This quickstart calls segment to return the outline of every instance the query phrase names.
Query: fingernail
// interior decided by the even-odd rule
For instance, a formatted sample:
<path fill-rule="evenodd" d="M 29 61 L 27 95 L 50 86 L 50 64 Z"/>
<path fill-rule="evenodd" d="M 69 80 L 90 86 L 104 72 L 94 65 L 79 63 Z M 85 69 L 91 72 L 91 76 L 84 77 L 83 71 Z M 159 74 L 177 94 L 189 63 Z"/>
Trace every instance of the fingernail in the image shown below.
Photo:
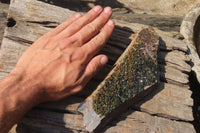
<path fill-rule="evenodd" d="M 105 65 L 107 63 L 108 59 L 105 55 L 104 57 L 102 57 L 100 61 L 102 65 Z"/>
<path fill-rule="evenodd" d="M 104 12 L 108 14 L 109 13 L 111 13 L 112 9 L 110 7 L 106 7 L 104 10 Z"/>
<path fill-rule="evenodd" d="M 79 14 L 75 14 L 75 18 L 80 18 L 81 16 L 81 14 L 77 13 Z"/>
<path fill-rule="evenodd" d="M 109 20 L 108 23 L 109 26 L 113 26 L 114 24 L 115 23 L 111 20 Z"/>
<path fill-rule="evenodd" d="M 96 12 L 97 12 L 101 11 L 101 6 L 96 6 L 92 9 Z"/>

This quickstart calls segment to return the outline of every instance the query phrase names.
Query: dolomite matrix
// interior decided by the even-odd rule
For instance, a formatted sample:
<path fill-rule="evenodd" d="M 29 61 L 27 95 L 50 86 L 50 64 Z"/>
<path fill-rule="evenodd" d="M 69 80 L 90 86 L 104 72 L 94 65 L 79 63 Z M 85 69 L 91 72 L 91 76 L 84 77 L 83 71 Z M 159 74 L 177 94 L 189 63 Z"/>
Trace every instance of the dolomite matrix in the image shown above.
<path fill-rule="evenodd" d="M 153 29 L 149 28 L 144 29 L 140 30 L 130 44 L 119 58 L 115 64 L 115 66 L 111 72 L 107 76 L 100 84 L 97 88 L 92 94 L 92 95 L 87 98 L 84 103 L 79 106 L 78 111 L 84 115 L 84 125 L 89 132 L 97 131 L 103 126 L 116 116 L 143 97 L 152 91 L 156 86 L 158 82 L 158 74 L 157 67 L 158 69 L 157 56 L 158 52 L 159 38 L 157 34 L 155 33 Z"/>

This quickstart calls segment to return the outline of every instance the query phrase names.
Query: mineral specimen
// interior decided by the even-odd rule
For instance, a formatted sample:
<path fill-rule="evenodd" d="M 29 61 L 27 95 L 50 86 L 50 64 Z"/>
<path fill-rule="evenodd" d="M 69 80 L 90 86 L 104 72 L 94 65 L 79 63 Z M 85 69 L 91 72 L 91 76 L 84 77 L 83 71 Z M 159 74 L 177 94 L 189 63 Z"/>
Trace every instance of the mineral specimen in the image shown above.
<path fill-rule="evenodd" d="M 87 130 L 91 132 L 92 131 L 96 131 L 116 115 L 131 105 L 151 91 L 156 86 L 158 82 L 157 63 L 157 58 L 158 50 L 159 38 L 153 29 L 146 28 L 139 31 L 131 43 L 117 61 L 114 68 L 100 84 L 90 97 L 87 98 L 84 103 L 79 106 L 78 111 L 84 115 L 84 124 Z"/>

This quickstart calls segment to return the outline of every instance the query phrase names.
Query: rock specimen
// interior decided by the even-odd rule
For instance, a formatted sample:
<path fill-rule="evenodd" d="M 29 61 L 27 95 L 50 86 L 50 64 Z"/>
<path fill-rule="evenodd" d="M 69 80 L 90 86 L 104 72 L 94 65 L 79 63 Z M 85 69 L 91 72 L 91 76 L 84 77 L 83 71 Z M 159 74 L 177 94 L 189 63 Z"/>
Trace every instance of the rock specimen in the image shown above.
<path fill-rule="evenodd" d="M 131 43 L 117 61 L 113 69 L 104 80 L 97 88 L 92 95 L 87 98 L 84 103 L 79 106 L 78 111 L 84 115 L 84 124 L 87 130 L 91 132 L 93 131 L 97 131 L 108 122 L 117 115 L 131 105 L 136 102 L 141 98 L 145 96 L 155 88 L 158 82 L 158 74 L 157 67 L 158 69 L 157 60 L 159 38 L 153 29 L 146 28 L 139 31 L 136 36 Z"/>

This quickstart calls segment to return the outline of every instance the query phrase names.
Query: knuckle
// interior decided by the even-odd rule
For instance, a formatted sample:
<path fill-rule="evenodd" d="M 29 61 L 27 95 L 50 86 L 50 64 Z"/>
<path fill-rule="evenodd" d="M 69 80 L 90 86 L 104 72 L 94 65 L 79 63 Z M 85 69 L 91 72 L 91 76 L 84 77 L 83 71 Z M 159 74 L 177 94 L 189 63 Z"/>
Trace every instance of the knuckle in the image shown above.
<path fill-rule="evenodd" d="M 72 54 L 72 60 L 75 61 L 79 60 L 83 60 L 88 57 L 87 56 L 86 52 L 79 50 L 78 50 Z"/>
<path fill-rule="evenodd" d="M 44 43 L 43 44 L 42 48 L 45 49 L 51 48 L 55 45 L 52 45 L 56 42 L 52 39 L 54 38 L 50 38 L 46 36 L 47 37 L 42 38 L 42 40 L 40 40 Z"/>
<path fill-rule="evenodd" d="M 108 21 L 108 17 L 109 18 L 107 14 L 102 14 L 101 16 L 101 20 L 105 22 L 107 19 Z"/>
<path fill-rule="evenodd" d="M 81 21 L 76 21 L 74 22 L 74 26 L 72 26 L 72 28 L 77 27 L 82 27 L 84 24 L 84 22 L 80 20 Z"/>
<path fill-rule="evenodd" d="M 94 65 L 92 69 L 93 69 L 92 72 L 92 74 L 96 74 L 95 73 L 98 69 L 99 64 L 98 63 L 94 63 Z"/>
<path fill-rule="evenodd" d="M 83 35 L 79 32 L 78 31 L 77 36 L 75 40 L 79 45 L 83 44 L 84 40 Z"/>
<path fill-rule="evenodd" d="M 97 44 L 97 49 L 102 49 L 106 42 L 106 38 L 104 36 L 100 35 L 96 37 L 96 41 L 98 45 Z"/>
<path fill-rule="evenodd" d="M 99 70 L 100 66 L 100 64 L 96 62 L 92 65 L 92 68 L 91 66 L 89 72 L 90 70 L 90 76 L 94 76 Z"/>
<path fill-rule="evenodd" d="M 48 44 L 46 43 L 52 42 L 52 38 L 48 37 L 50 36 L 45 35 L 41 37 L 38 41 L 44 42 L 42 43 L 44 44 Z"/>
<path fill-rule="evenodd" d="M 91 40 L 88 46 L 88 49 L 93 49 L 96 45 L 96 38 L 92 39 L 94 40 Z"/>
<path fill-rule="evenodd" d="M 60 40 L 59 45 L 60 49 L 62 50 L 72 45 L 73 43 L 71 39 L 65 39 L 61 41 Z"/>
<path fill-rule="evenodd" d="M 65 45 L 69 46 L 73 44 L 73 41 L 70 39 L 66 39 L 64 42 Z"/>
<path fill-rule="evenodd" d="M 96 13 L 93 9 L 92 11 L 88 12 L 87 16 L 89 17 L 94 16 L 98 15 L 97 14 L 97 11 Z"/>
<path fill-rule="evenodd" d="M 105 39 L 101 34 L 97 36 L 95 40 L 97 42 L 99 42 L 99 44 L 103 44 L 105 41 Z"/>
<path fill-rule="evenodd" d="M 74 69 L 76 67 L 81 67 L 79 66 L 85 63 L 85 59 L 87 58 L 87 53 L 82 50 L 82 51 L 75 49 L 69 52 L 70 51 L 66 50 L 63 51 L 67 53 L 64 53 L 64 59 L 66 64 L 68 64 L 75 63 L 76 65 L 75 67 L 74 65 Z"/>
<path fill-rule="evenodd" d="M 94 32 L 98 32 L 98 28 L 96 24 L 96 26 L 93 24 L 88 24 L 86 28 L 88 31 Z"/>
<path fill-rule="evenodd" d="M 88 45 L 89 49 L 101 49 L 103 44 L 104 44 L 105 40 L 104 42 L 105 39 L 100 35 L 97 36 L 90 41 L 90 45 Z"/>
<path fill-rule="evenodd" d="M 66 64 L 71 64 L 73 61 L 73 52 L 70 53 L 69 53 L 65 56 L 65 60 Z"/>
<path fill-rule="evenodd" d="M 82 87 L 84 86 L 81 85 L 77 86 L 75 89 L 74 87 L 74 92 L 73 93 L 81 92 L 80 91 L 84 88 Z"/>

